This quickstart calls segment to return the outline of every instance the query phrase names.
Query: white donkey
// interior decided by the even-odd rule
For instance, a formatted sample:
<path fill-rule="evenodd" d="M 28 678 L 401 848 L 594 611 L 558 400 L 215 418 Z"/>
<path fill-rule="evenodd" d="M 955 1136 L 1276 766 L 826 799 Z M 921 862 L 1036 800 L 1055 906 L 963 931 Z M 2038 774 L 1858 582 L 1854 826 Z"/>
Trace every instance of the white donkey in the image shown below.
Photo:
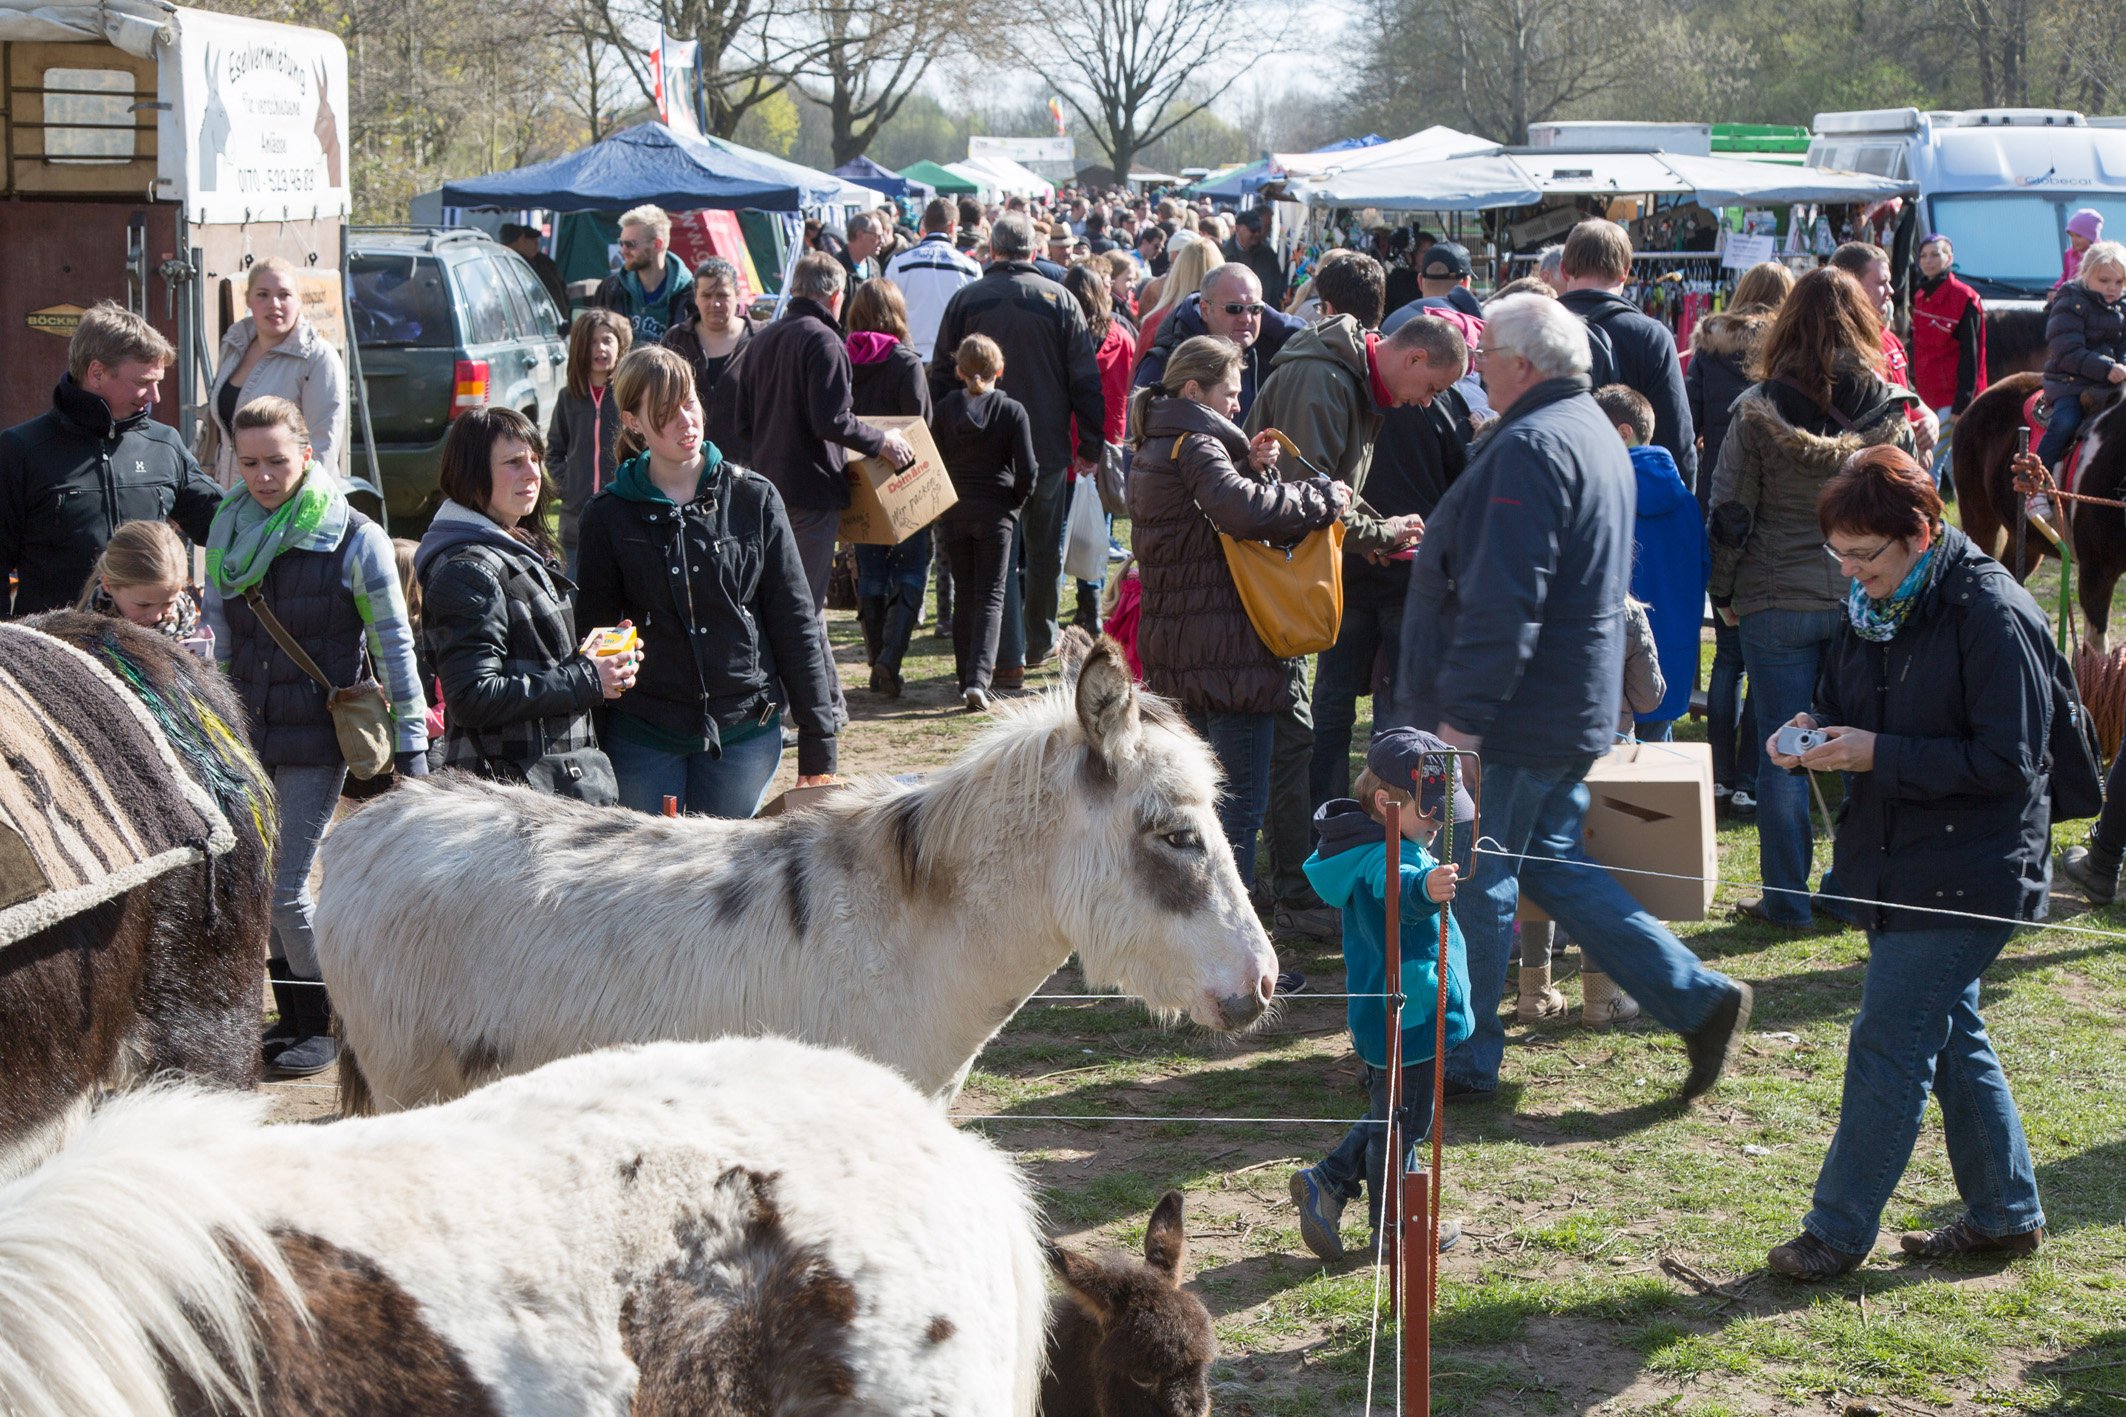
<path fill-rule="evenodd" d="M 609 1050 L 561 1061 L 438 1108 L 314 1127 L 260 1125 L 261 1099 L 192 1088 L 149 1089 L 109 1102 L 52 1161 L 0 1189 L 0 1412 L 12 1417 L 170 1417 L 171 1413 L 314 1417 L 385 1413 L 560 1417 L 1034 1417 L 1043 1363 L 1047 1270 L 1026 1182 L 1007 1160 L 886 1069 L 850 1054 L 778 1040 L 732 1039 Z"/>
<path fill-rule="evenodd" d="M 949 1101 L 982 1047 L 1075 949 L 1090 983 L 1142 995 L 1154 1009 L 1229 1031 L 1259 1020 L 1272 999 L 1277 963 L 1215 820 L 1218 773 L 1210 751 L 1172 707 L 1133 686 L 1117 646 L 1101 641 L 1069 687 L 1007 715 L 954 764 L 919 784 L 864 783 L 819 807 L 766 820 L 667 819 L 577 804 L 522 788 L 468 780 L 409 781 L 340 825 L 326 841 L 316 923 L 318 953 L 343 1027 L 342 1098 L 350 1111 L 389 1110 L 456 1096 L 491 1078 L 609 1043 L 769 1032 L 857 1050 Z"/>

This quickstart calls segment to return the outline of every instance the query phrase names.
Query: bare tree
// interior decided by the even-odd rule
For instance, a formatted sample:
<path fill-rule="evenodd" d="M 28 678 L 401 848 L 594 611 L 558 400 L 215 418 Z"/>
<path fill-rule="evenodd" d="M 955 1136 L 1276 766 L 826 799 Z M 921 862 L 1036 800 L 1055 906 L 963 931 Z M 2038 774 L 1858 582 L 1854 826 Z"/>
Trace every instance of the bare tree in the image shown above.
<path fill-rule="evenodd" d="M 1045 78 L 1118 173 L 1126 174 L 1138 151 L 1169 133 L 1224 95 L 1259 59 L 1282 48 L 1293 31 L 1299 6 L 1272 8 L 1272 0 L 1081 0 L 1049 10 L 1001 42 L 1013 60 Z"/>
<path fill-rule="evenodd" d="M 862 156 L 917 89 L 929 67 L 958 41 L 966 14 L 956 0 L 883 0 L 857 5 L 844 0 L 805 0 L 802 14 L 812 42 L 800 80 L 810 74 L 818 76 L 813 84 L 798 83 L 801 92 L 828 111 L 833 162 L 836 166 Z"/>
<path fill-rule="evenodd" d="M 1960 0 L 1951 8 L 1973 44 L 1980 79 L 1981 101 L 1984 106 L 2026 106 L 2029 99 L 2028 66 L 2032 26 L 2040 0 Z"/>
<path fill-rule="evenodd" d="M 1529 124 L 1549 120 L 1568 107 L 1607 92 L 1629 74 L 1641 54 L 1646 17 L 1623 0 L 1372 0 L 1367 9 L 1373 32 L 1386 37 L 1363 68 L 1365 77 L 1381 107 L 1394 112 L 1400 98 L 1419 111 L 1447 100 L 1455 110 L 1451 116 L 1474 132 L 1512 142 L 1525 141 Z"/>

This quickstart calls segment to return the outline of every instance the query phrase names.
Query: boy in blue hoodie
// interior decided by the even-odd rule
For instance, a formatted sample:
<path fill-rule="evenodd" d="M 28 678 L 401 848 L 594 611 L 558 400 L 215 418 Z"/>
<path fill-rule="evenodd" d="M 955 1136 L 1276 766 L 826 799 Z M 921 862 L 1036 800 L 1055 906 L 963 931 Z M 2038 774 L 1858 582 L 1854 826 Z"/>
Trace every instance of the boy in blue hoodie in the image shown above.
<path fill-rule="evenodd" d="M 1339 1222 L 1345 1205 L 1365 1192 L 1371 1226 L 1378 1232 L 1387 1142 L 1388 1055 L 1385 957 L 1387 854 L 1384 827 L 1388 802 L 1401 803 L 1399 858 L 1403 1007 L 1401 1116 L 1411 1144 L 1428 1136 L 1432 1125 L 1434 1055 L 1441 911 L 1455 895 L 1455 869 L 1437 863 L 1427 848 L 1442 825 L 1447 798 L 1447 744 L 1432 734 L 1404 728 L 1382 731 L 1370 743 L 1354 799 L 1331 799 L 1314 816 L 1320 845 L 1302 868 L 1323 900 L 1341 912 L 1350 1034 L 1363 1068 L 1370 1103 L 1367 1115 L 1324 1160 L 1291 1176 L 1290 1188 L 1306 1245 L 1324 1261 L 1344 1258 Z M 1465 949 L 1458 925 L 1449 913 L 1447 1048 L 1453 1049 L 1473 1032 Z M 1457 780 L 1452 807 L 1456 823 L 1471 826 L 1474 806 Z M 1459 1222 L 1442 1221 L 1441 1250 L 1460 1238 Z M 1408 785 L 1422 783 L 1414 799 Z"/>
<path fill-rule="evenodd" d="M 1596 389 L 1594 398 L 1625 443 L 1636 475 L 1637 507 L 1631 595 L 1648 606 L 1658 664 L 1666 687 L 1657 709 L 1636 715 L 1636 736 L 1642 741 L 1669 741 L 1674 721 L 1686 714 L 1698 677 L 1701 632 L 1709 573 L 1709 548 L 1701 510 L 1668 449 L 1650 445 L 1656 427 L 1652 405 L 1641 393 L 1620 383 Z"/>

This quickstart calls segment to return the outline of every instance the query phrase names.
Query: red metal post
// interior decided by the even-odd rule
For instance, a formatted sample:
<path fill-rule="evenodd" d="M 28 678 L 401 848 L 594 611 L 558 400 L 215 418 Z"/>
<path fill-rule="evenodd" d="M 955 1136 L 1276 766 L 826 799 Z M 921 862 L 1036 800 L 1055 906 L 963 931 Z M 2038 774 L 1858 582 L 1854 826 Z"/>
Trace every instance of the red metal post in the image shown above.
<path fill-rule="evenodd" d="M 1437 1282 L 1437 1232 L 1431 1221 L 1434 1196 L 1433 1175 L 1421 1167 L 1402 1171 L 1401 1183 L 1404 1223 L 1399 1227 L 1398 1246 L 1404 1250 L 1405 1291 L 1402 1299 L 1403 1389 L 1401 1411 L 1409 1417 L 1430 1417 L 1430 1323 Z"/>
<path fill-rule="evenodd" d="M 662 814 L 667 817 L 675 817 L 679 815 L 676 795 L 665 794 L 662 800 Z"/>

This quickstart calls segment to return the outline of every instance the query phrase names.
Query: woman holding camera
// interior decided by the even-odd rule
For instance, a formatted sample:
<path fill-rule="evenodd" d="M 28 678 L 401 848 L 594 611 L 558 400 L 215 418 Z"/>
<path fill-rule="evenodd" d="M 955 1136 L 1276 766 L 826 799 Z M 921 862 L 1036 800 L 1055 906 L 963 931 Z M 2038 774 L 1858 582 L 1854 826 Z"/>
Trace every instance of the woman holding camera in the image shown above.
<path fill-rule="evenodd" d="M 1795 714 L 1786 729 L 1820 730 L 1824 740 L 1802 753 L 1793 734 L 1774 733 L 1764 748 L 1777 769 L 1846 772 L 1849 788 L 1834 835 L 1834 875 L 1860 910 L 1870 949 L 1860 1006 L 1851 1031 L 1840 1118 L 1802 1234 L 1769 1252 L 1770 1268 L 1798 1279 L 1823 1279 L 1860 1267 L 1874 1247 L 1883 1210 L 1909 1162 L 1930 1089 L 1940 1103 L 1949 1159 L 1967 1211 L 1942 1229 L 1904 1234 L 1902 1251 L 1923 1260 L 1970 1253 L 2029 1255 L 2041 1245 L 2045 1221 L 2017 1108 L 1978 1009 L 1980 979 L 2020 923 L 2043 919 L 2046 910 L 2053 658 L 2046 616 L 2006 570 L 1942 520 L 1942 500 L 1924 466 L 1901 447 L 1875 446 L 1849 456 L 1817 500 L 1824 548 L 1854 580 L 1826 653 L 1812 713 Z"/>

